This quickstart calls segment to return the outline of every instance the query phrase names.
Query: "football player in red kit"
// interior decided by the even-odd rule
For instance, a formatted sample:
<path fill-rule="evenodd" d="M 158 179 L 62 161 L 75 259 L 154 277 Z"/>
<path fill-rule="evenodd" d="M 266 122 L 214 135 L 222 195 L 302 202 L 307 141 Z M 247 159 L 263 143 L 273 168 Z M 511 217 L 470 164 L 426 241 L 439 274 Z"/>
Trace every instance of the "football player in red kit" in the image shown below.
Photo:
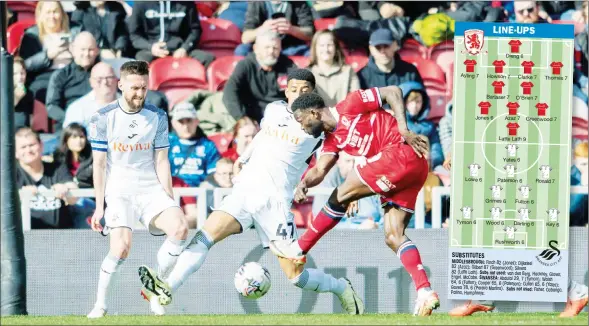
<path fill-rule="evenodd" d="M 439 308 L 439 296 L 432 290 L 417 248 L 405 234 L 405 229 L 414 211 L 416 198 L 428 175 L 428 163 L 425 158 L 428 151 L 427 143 L 422 137 L 409 131 L 406 124 L 404 103 L 401 90 L 395 86 L 354 91 L 334 108 L 326 107 L 322 98 L 314 93 L 302 94 L 291 106 L 295 119 L 301 124 L 304 131 L 316 137 L 325 133 L 325 142 L 316 165 L 308 171 L 296 189 L 295 200 L 300 201 L 305 200 L 308 188 L 318 185 L 336 162 L 340 150 L 356 157 L 355 173 L 351 173 L 341 185 L 335 189 L 321 211 L 311 222 L 306 232 L 298 240 L 277 240 L 270 244 L 272 251 L 279 256 L 298 262 L 304 262 L 306 253 L 314 246 L 321 237 L 336 225 L 356 201 L 379 193 L 385 213 L 384 225 L 387 245 L 395 252 L 414 281 L 418 293 L 414 314 L 422 316 L 430 315 L 433 309 Z M 391 107 L 392 112 L 382 108 L 383 100 Z"/>

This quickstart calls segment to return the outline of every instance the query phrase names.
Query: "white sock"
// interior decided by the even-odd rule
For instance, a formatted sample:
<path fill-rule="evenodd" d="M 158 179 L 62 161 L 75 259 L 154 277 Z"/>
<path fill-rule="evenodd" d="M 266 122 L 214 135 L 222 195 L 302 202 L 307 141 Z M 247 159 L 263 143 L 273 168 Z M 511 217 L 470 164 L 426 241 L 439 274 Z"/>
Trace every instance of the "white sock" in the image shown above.
<path fill-rule="evenodd" d="M 321 293 L 324 292 L 330 292 L 339 295 L 343 294 L 347 284 L 344 279 L 337 279 L 331 275 L 316 269 L 306 269 L 296 277 L 290 280 L 295 286 L 305 290 L 309 290 Z"/>
<path fill-rule="evenodd" d="M 158 267 L 158 276 L 161 278 L 165 278 L 171 269 L 175 264 L 177 260 L 183 249 L 186 240 L 178 240 L 171 237 L 168 237 L 164 242 L 160 248 L 157 255 Z"/>
<path fill-rule="evenodd" d="M 568 299 L 573 300 L 575 301 L 585 297 L 588 295 L 588 291 L 587 286 L 584 285 L 573 281 L 569 278 L 568 291 Z"/>
<path fill-rule="evenodd" d="M 178 258 L 175 266 L 166 280 L 172 291 L 175 292 L 184 282 L 189 276 L 197 271 L 205 260 L 209 250 L 212 246 L 214 244 L 210 236 L 203 230 L 199 230 L 185 249 L 182 252 Z"/>
<path fill-rule="evenodd" d="M 106 308 L 106 294 L 112 279 L 117 271 L 119 267 L 126 259 L 119 258 L 110 254 L 108 254 L 102 262 L 100 272 L 98 284 L 96 303 L 95 306 L 99 307 Z"/>

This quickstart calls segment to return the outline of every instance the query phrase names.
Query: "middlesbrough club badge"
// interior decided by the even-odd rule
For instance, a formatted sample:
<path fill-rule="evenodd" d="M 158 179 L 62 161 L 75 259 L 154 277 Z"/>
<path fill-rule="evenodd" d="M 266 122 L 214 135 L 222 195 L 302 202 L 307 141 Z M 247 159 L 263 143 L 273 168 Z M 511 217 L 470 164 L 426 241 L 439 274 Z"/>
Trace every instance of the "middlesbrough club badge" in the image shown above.
<path fill-rule="evenodd" d="M 475 29 L 471 29 L 464 32 L 464 42 L 467 52 L 472 55 L 478 55 L 482 51 L 484 42 L 484 34 L 483 30 Z"/>

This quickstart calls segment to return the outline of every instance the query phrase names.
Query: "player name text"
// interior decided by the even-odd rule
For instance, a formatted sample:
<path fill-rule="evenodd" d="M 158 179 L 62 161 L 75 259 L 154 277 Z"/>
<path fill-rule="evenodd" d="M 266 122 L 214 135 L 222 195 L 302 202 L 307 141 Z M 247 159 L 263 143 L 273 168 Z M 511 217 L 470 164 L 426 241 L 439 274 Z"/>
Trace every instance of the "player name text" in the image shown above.
<path fill-rule="evenodd" d="M 495 117 L 493 116 L 476 116 L 475 119 L 478 120 L 484 120 L 489 121 L 493 119 Z"/>
<path fill-rule="evenodd" d="M 536 182 L 538 183 L 542 183 L 549 184 L 554 183 L 555 179 L 550 179 L 546 180 L 538 179 L 537 177 Z"/>
<path fill-rule="evenodd" d="M 536 78 L 536 76 L 532 75 L 520 75 L 522 74 L 518 75 L 518 79 L 531 80 Z"/>
<path fill-rule="evenodd" d="M 499 204 L 502 203 L 506 203 L 506 199 L 487 199 L 489 198 L 485 199 L 485 202 L 488 203 L 495 203 Z"/>
<path fill-rule="evenodd" d="M 502 178 L 498 177 L 497 180 L 497 182 L 501 182 L 514 183 L 521 183 L 522 181 L 522 179 L 508 178 Z"/>
<path fill-rule="evenodd" d="M 487 100 L 498 99 L 506 99 L 506 96 L 504 95 L 497 95 L 487 94 L 486 100 L 487 98 Z"/>
<path fill-rule="evenodd" d="M 465 177 L 465 181 L 468 182 L 482 182 L 482 178 L 475 178 L 469 177 Z"/>
<path fill-rule="evenodd" d="M 526 121 L 546 122 L 555 121 L 557 120 L 557 117 L 526 117 Z"/>
<path fill-rule="evenodd" d="M 516 98 L 516 100 L 536 100 L 537 98 L 537 96 L 531 96 L 517 95 Z"/>
<path fill-rule="evenodd" d="M 567 77 L 569 76 L 545 76 L 545 79 L 548 80 L 558 80 L 562 81 L 567 80 Z"/>
<path fill-rule="evenodd" d="M 478 73 L 474 74 L 476 73 L 461 73 L 461 77 L 463 78 L 470 79 L 475 79 L 477 78 L 479 74 Z"/>
<path fill-rule="evenodd" d="M 524 222 L 514 221 L 514 226 L 520 226 L 531 227 L 535 226 L 535 222 Z"/>
<path fill-rule="evenodd" d="M 512 137 L 506 136 L 508 137 L 503 137 L 499 136 L 498 139 L 500 141 L 514 142 L 515 141 L 525 141 L 528 139 L 525 137 Z"/>
<path fill-rule="evenodd" d="M 520 158 L 504 158 L 504 162 L 509 163 L 519 162 L 520 160 Z"/>
<path fill-rule="evenodd" d="M 495 244 L 506 245 L 517 245 L 524 244 L 523 240 L 504 240 L 496 239 L 495 242 Z"/>

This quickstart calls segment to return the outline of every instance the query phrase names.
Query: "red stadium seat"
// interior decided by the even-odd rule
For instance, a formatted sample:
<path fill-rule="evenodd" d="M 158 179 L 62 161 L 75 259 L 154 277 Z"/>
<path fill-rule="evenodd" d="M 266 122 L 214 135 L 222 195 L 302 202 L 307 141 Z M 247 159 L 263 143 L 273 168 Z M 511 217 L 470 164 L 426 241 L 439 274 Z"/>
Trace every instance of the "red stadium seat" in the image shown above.
<path fill-rule="evenodd" d="M 441 118 L 445 115 L 447 103 L 450 101 L 451 97 L 447 95 L 445 85 L 441 87 L 436 87 L 432 85 L 426 87 L 426 92 L 428 95 L 430 103 L 430 113 L 429 111 L 428 119 L 437 124 Z M 427 79 L 423 81 L 426 83 L 428 81 Z"/>
<path fill-rule="evenodd" d="M 315 28 L 317 31 L 324 30 L 331 30 L 335 27 L 336 18 L 320 18 L 322 19 L 318 19 L 314 20 L 314 24 Z"/>
<path fill-rule="evenodd" d="M 241 32 L 237 26 L 230 21 L 217 18 L 201 19 L 202 34 L 199 42 L 198 49 L 213 53 L 217 58 L 225 56 L 232 56 L 236 47 L 241 44 Z"/>
<path fill-rule="evenodd" d="M 223 89 L 225 83 L 229 78 L 233 72 L 238 62 L 244 58 L 240 56 L 227 56 L 225 57 L 218 58 L 209 65 L 207 72 L 207 78 L 209 82 L 209 91 L 219 91 Z"/>
<path fill-rule="evenodd" d="M 20 20 L 9 26 L 7 30 L 7 51 L 13 55 L 16 53 L 20 46 L 22 38 L 26 29 L 34 25 L 35 25 L 35 20 L 25 19 L 27 20 Z"/>
<path fill-rule="evenodd" d="M 192 91 L 199 89 L 208 89 L 208 83 L 206 79 L 206 74 L 204 66 L 196 60 L 191 58 L 180 58 L 167 57 L 154 60 L 150 65 L 150 69 L 149 88 L 153 90 L 158 90 L 164 93 L 168 99 L 171 107 L 186 96 Z"/>
<path fill-rule="evenodd" d="M 310 59 L 309 57 L 301 56 L 289 56 L 290 59 L 300 68 L 307 68 L 309 65 Z"/>
<path fill-rule="evenodd" d="M 445 81 L 446 80 L 444 72 L 436 63 L 430 60 L 423 59 L 420 57 L 406 57 L 402 59 L 416 66 L 421 76 L 424 80 L 427 79 L 438 81 L 439 84 L 446 84 Z"/>
<path fill-rule="evenodd" d="M 18 21 L 27 20 L 35 20 L 35 12 L 37 1 L 7 1 L 7 7 L 15 13 L 16 13 Z"/>
<path fill-rule="evenodd" d="M 446 40 L 431 47 L 426 51 L 428 51 L 427 58 L 433 61 L 435 61 L 434 57 L 436 56 L 438 52 L 445 52 L 449 51 L 453 52 L 454 50 L 454 42 L 451 40 Z"/>
<path fill-rule="evenodd" d="M 451 63 L 448 69 L 449 69 L 449 73 L 446 75 L 447 81 L 446 79 L 447 90 L 447 94 L 451 97 L 453 96 L 453 92 L 454 70 L 454 63 Z"/>
<path fill-rule="evenodd" d="M 216 11 L 220 4 L 215 1 L 195 1 L 196 6 L 199 14 L 204 17 L 212 17 Z"/>
<path fill-rule="evenodd" d="M 435 46 L 430 49 L 430 60 L 436 63 L 444 72 L 446 81 L 448 81 L 448 87 L 451 89 L 452 86 L 449 81 L 453 80 L 454 52 L 453 47 L 454 46 L 453 42 L 449 41 L 445 41 Z"/>
<path fill-rule="evenodd" d="M 49 132 L 49 125 L 48 114 L 45 106 L 42 102 L 35 100 L 33 108 L 33 114 L 31 124 L 32 129 L 38 132 L 45 133 Z"/>
<path fill-rule="evenodd" d="M 219 152 L 222 153 L 226 152 L 231 142 L 233 137 L 232 133 L 218 133 L 207 136 L 209 137 L 207 138 L 212 141 L 216 146 Z"/>
<path fill-rule="evenodd" d="M 428 49 L 423 45 L 417 41 L 413 39 L 409 39 L 404 42 L 404 43 L 401 48 L 398 52 L 401 57 L 408 56 L 415 56 L 423 58 L 427 58 L 428 53 Z"/>
<path fill-rule="evenodd" d="M 357 72 L 360 70 L 368 64 L 369 58 L 366 56 L 346 56 L 345 59 L 346 64 L 351 65 L 355 72 Z"/>

